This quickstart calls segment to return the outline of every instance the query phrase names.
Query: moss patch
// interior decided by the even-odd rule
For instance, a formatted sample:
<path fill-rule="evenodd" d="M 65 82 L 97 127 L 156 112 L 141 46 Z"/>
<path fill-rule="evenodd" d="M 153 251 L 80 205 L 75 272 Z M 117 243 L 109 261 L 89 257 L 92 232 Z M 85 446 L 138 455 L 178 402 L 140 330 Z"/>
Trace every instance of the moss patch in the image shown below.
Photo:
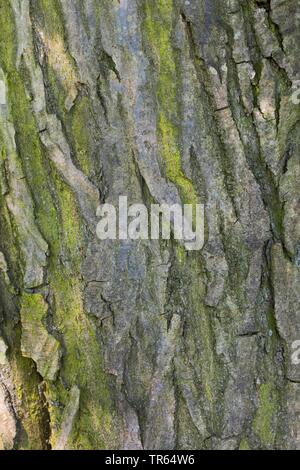
<path fill-rule="evenodd" d="M 275 420 L 276 414 L 278 410 L 278 393 L 274 387 L 271 383 L 265 383 L 260 386 L 259 391 L 259 405 L 256 416 L 254 422 L 254 430 L 259 437 L 263 446 L 266 447 L 273 447 L 276 434 L 276 425 Z"/>
<path fill-rule="evenodd" d="M 178 66 L 178 58 L 172 45 L 173 21 L 173 11 L 174 7 L 173 0 L 160 0 L 156 2 L 147 2 L 145 8 L 145 32 L 147 41 L 151 47 L 158 75 L 157 84 L 157 93 L 159 105 L 159 110 L 158 131 L 160 139 L 162 153 L 165 163 L 167 178 L 178 187 L 183 202 L 194 204 L 197 202 L 197 195 L 192 182 L 185 174 L 182 168 L 181 159 L 179 126 L 180 118 L 180 104 L 178 100 L 179 90 L 181 89 L 180 70 Z"/>
<path fill-rule="evenodd" d="M 250 450 L 250 447 L 247 439 L 245 438 L 243 438 L 240 444 L 239 449 L 240 450 Z"/>

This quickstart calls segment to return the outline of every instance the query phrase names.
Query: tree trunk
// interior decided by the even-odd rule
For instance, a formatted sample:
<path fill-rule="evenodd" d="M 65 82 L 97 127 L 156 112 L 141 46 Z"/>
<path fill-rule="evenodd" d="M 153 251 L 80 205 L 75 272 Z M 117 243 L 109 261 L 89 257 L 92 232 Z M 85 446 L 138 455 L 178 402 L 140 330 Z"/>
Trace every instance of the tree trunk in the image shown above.
<path fill-rule="evenodd" d="M 296 349 L 300 337 L 300 165 L 300 56 L 300 7 L 299 0 L 0 0 L 0 447 L 7 449 L 300 449 L 300 367 Z M 120 195 L 128 196 L 128 203 L 201 203 L 205 205 L 205 245 L 201 251 L 187 251 L 177 240 L 100 241 L 96 234 L 96 209 L 103 201 L 116 205 Z"/>

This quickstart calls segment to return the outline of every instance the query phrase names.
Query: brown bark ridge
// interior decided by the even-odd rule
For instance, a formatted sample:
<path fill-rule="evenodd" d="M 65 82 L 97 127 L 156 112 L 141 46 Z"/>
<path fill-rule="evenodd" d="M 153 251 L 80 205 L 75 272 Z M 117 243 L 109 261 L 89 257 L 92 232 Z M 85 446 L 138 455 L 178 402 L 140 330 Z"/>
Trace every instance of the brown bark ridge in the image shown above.
<path fill-rule="evenodd" d="M 8 449 L 300 449 L 300 365 L 294 349 L 300 339 L 300 162 L 300 2 L 291 0 L 0 0 L 0 447 Z M 177 240 L 100 241 L 96 235 L 96 209 L 101 201 L 117 205 L 119 196 L 127 195 L 129 203 L 201 203 L 205 205 L 205 245 L 201 251 L 187 252 Z"/>

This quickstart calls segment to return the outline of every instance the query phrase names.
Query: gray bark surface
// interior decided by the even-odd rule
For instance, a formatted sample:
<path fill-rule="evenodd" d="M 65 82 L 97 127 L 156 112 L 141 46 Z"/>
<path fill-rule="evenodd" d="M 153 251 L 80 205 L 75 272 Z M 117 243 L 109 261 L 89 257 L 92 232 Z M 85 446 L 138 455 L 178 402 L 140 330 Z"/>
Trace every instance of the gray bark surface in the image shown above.
<path fill-rule="evenodd" d="M 0 449 L 300 449 L 300 366 L 291 360 L 295 341 L 300 340 L 300 106 L 300 2 L 296 0 L 0 0 Z M 120 194 L 128 196 L 128 203 L 201 203 L 205 205 L 205 245 L 201 251 L 187 252 L 178 241 L 100 241 L 96 235 L 96 210 L 101 201 L 117 205 Z"/>

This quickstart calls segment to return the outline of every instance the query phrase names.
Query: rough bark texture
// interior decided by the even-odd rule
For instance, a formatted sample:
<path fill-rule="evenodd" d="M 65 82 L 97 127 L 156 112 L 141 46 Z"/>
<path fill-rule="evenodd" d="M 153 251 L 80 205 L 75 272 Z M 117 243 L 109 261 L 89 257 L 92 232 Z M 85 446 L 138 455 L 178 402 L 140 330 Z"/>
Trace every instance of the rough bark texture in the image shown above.
<path fill-rule="evenodd" d="M 300 366 L 291 364 L 292 342 L 300 338 L 300 165 L 300 108 L 292 98 L 300 79 L 300 2 L 291 0 L 0 0 L 0 447 L 7 449 L 272 449 L 277 448 L 300 449 Z M 117 204 L 119 195 L 128 195 L 129 203 L 198 202 L 205 203 L 205 246 L 201 252 L 187 252 L 175 241 L 101 242 L 96 238 L 96 209 L 100 201 Z"/>

